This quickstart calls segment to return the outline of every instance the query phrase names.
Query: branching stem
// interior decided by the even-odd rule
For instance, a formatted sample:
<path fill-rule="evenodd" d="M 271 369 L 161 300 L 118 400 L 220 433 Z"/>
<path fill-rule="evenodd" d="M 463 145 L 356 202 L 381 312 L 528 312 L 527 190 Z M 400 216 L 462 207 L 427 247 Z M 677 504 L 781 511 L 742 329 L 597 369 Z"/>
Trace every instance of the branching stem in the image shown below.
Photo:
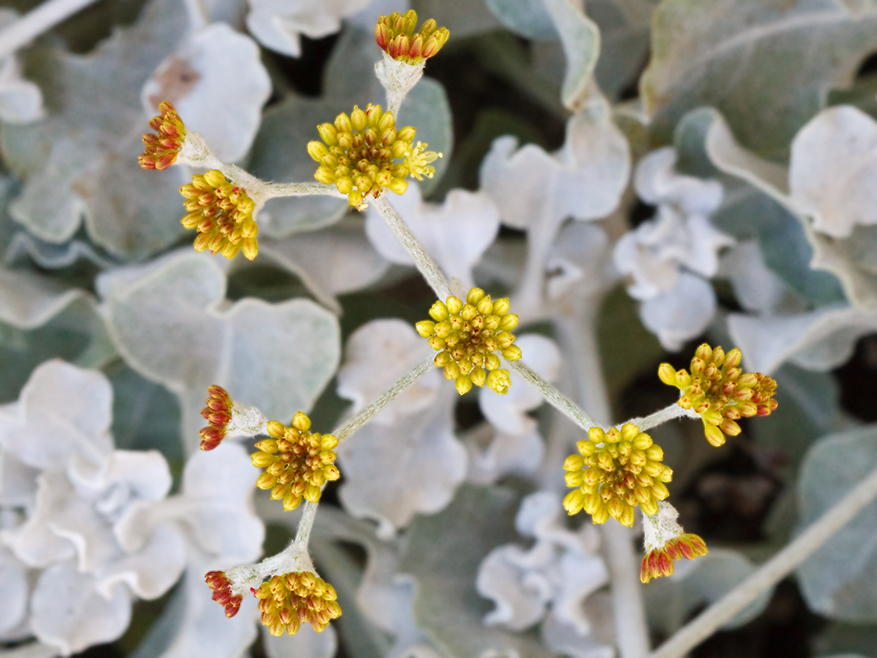
<path fill-rule="evenodd" d="M 395 236 L 406 249 L 414 261 L 415 265 L 434 292 L 439 300 L 445 301 L 452 293 L 445 277 L 432 259 L 425 251 L 404 221 L 385 197 L 381 196 L 372 202 L 373 207 L 377 210 Z"/>
<path fill-rule="evenodd" d="M 392 387 L 376 400 L 357 414 L 349 421 L 335 431 L 334 435 L 341 444 L 396 397 L 406 390 L 428 371 L 433 364 L 433 357 L 431 356 L 422 361 L 409 373 L 398 380 Z"/>

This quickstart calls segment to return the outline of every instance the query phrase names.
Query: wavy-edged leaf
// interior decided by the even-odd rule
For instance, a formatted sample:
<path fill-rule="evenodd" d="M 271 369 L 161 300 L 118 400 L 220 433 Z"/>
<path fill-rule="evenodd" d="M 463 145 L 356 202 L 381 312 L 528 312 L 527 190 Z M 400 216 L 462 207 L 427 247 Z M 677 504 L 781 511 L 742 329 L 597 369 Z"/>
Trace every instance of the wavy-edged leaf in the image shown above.
<path fill-rule="evenodd" d="M 229 306 L 224 303 L 226 280 L 218 261 L 202 254 L 176 253 L 149 266 L 101 275 L 98 282 L 111 335 L 127 362 L 145 377 L 162 384 L 179 396 L 183 413 L 183 434 L 190 449 L 197 444 L 199 427 L 204 426 L 199 414 L 208 387 L 214 383 L 225 387 L 236 401 L 257 406 L 268 416 L 286 421 L 298 410 L 308 410 L 336 369 L 340 354 L 340 334 L 336 317 L 309 300 L 297 299 L 273 305 L 248 297 Z"/>
<path fill-rule="evenodd" d="M 58 50 L 36 51 L 28 61 L 27 75 L 43 88 L 48 117 L 43 121 L 25 126 L 3 125 L 0 134 L 4 154 L 14 171 L 25 180 L 23 191 L 12 207 L 13 217 L 39 238 L 54 243 L 63 243 L 72 237 L 84 219 L 91 240 L 120 258 L 143 258 L 175 242 L 183 230 L 177 219 L 183 214 L 178 188 L 184 179 L 183 171 L 147 172 L 138 167 L 137 156 L 142 152 L 141 135 L 150 129 L 138 96 L 143 83 L 167 53 L 173 51 L 186 29 L 186 21 L 179 21 L 178 6 L 169 0 L 157 0 L 148 6 L 137 24 L 117 31 L 87 57 Z"/>
<path fill-rule="evenodd" d="M 872 7 L 856 17 L 836 0 L 814 0 L 792 3 L 785 0 L 664 0 L 654 12 L 652 39 L 652 59 L 640 83 L 641 95 L 658 134 L 666 139 L 683 113 L 704 104 L 719 108 L 745 146 L 765 155 L 783 155 L 795 134 L 823 105 L 830 88 L 850 85 L 861 61 L 877 47 L 877 11 Z"/>
<path fill-rule="evenodd" d="M 857 623 L 874 623 L 877 619 L 877 592 L 872 585 L 877 575 L 877 506 L 872 504 L 864 509 L 797 569 L 803 596 L 812 610 L 838 620 Z M 801 468 L 798 492 L 802 528 L 816 520 L 877 467 L 877 428 L 873 425 L 825 437 L 809 451 Z"/>
<path fill-rule="evenodd" d="M 515 540 L 514 520 L 518 504 L 518 498 L 508 489 L 463 486 L 449 507 L 434 517 L 417 519 L 411 526 L 400 569 L 413 577 L 415 584 L 414 612 L 416 621 L 446 658 L 480 656 L 488 652 L 516 654 L 530 658 L 541 658 L 551 655 L 533 635 L 512 633 L 484 626 L 481 620 L 491 608 L 491 603 L 479 597 L 475 588 L 475 579 L 482 560 L 495 547 Z M 447 546 L 447 538 L 454 538 L 452 551 Z"/>

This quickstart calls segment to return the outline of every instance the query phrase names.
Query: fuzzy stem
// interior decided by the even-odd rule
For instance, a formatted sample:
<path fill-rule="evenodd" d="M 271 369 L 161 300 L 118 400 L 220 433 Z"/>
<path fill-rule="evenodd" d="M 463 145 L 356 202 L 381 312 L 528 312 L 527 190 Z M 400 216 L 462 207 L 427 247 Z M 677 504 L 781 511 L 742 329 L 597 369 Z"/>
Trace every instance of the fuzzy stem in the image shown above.
<path fill-rule="evenodd" d="M 611 592 L 615 623 L 615 635 L 620 657 L 625 658 L 639 658 L 648 654 L 649 648 L 647 624 L 639 579 L 638 559 L 634 551 L 631 530 L 611 520 L 600 526 L 600 536 L 604 546 L 603 554 L 611 575 Z M 596 334 L 596 322 L 599 305 L 597 300 L 592 300 L 572 316 L 564 317 L 559 323 L 560 334 L 565 340 L 567 349 L 572 355 L 572 363 L 580 398 L 597 417 L 606 422 L 612 417 L 611 408 L 602 368 Z"/>
<path fill-rule="evenodd" d="M 337 438 L 340 444 L 360 428 L 378 412 L 396 397 L 405 391 L 421 377 L 428 372 L 433 363 L 434 357 L 430 356 L 423 360 L 410 372 L 398 380 L 389 390 L 367 407 L 354 416 L 351 420 L 335 431 L 333 435 Z"/>
<path fill-rule="evenodd" d="M 255 202 L 254 216 L 271 198 L 317 195 L 323 195 L 346 199 L 335 187 L 316 182 L 296 183 L 269 183 L 261 180 L 236 165 L 224 163 L 213 153 L 203 136 L 196 132 L 188 132 L 177 158 L 176 164 L 219 170 L 229 181 L 245 189 L 248 195 Z"/>
<path fill-rule="evenodd" d="M 547 382 L 521 361 L 506 361 L 507 365 L 531 386 L 540 392 L 545 399 L 553 406 L 584 430 L 587 431 L 596 425 L 588 414 Z"/>
<path fill-rule="evenodd" d="M 316 517 L 316 513 L 319 503 L 306 502 L 303 513 L 298 526 L 294 543 L 298 545 L 302 550 L 307 551 L 307 549 L 313 524 Z"/>
<path fill-rule="evenodd" d="M 863 509 L 877 498 L 877 468 L 871 473 L 794 540 L 736 587 L 696 617 L 653 653 L 650 658 L 679 658 L 701 643 L 750 604 L 761 594 L 784 578 L 829 540 Z"/>
<path fill-rule="evenodd" d="M 417 268 L 435 293 L 438 299 L 444 301 L 452 294 L 447 281 L 437 265 L 425 251 L 403 220 L 385 197 L 381 196 L 374 200 L 372 204 L 385 221 L 388 226 L 400 242 L 406 249 L 412 257 Z"/>
<path fill-rule="evenodd" d="M 48 0 L 15 21 L 0 32 L 0 59 L 6 57 L 67 18 L 96 1 L 94 0 Z"/>
<path fill-rule="evenodd" d="M 685 409 L 674 403 L 665 408 L 651 414 L 644 418 L 633 418 L 625 422 L 634 424 L 643 432 L 660 425 L 670 420 L 683 417 L 694 419 L 700 419 L 700 414 L 690 409 Z"/>

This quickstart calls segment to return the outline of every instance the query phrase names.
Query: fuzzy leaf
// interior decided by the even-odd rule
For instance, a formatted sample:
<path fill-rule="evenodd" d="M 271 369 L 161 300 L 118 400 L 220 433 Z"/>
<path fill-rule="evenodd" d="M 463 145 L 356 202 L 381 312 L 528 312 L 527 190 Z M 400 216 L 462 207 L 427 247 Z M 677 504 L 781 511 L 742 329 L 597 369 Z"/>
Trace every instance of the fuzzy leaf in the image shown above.
<path fill-rule="evenodd" d="M 874 623 L 877 619 L 877 593 L 872 586 L 877 574 L 875 555 L 877 548 L 877 507 L 872 505 L 864 509 L 805 562 L 797 570 L 802 593 L 810 608 L 818 613 L 838 620 L 856 623 Z M 877 427 L 868 426 L 850 431 L 825 437 L 808 452 L 801 470 L 798 488 L 802 528 L 813 522 L 877 467 Z"/>
<path fill-rule="evenodd" d="M 415 584 L 414 612 L 416 621 L 446 658 L 478 656 L 491 652 L 541 658 L 551 655 L 533 636 L 507 632 L 483 626 L 481 620 L 491 608 L 491 603 L 479 597 L 475 589 L 476 576 L 482 560 L 495 546 L 517 540 L 513 522 L 519 501 L 509 490 L 495 487 L 490 489 L 466 486 L 461 489 L 451 505 L 441 513 L 431 518 L 418 518 L 411 526 L 400 569 L 413 577 Z M 447 550 L 448 537 L 454 537 L 453 550 Z"/>
<path fill-rule="evenodd" d="M 742 144 L 762 154 L 779 155 L 785 153 L 795 133 L 821 108 L 829 88 L 850 85 L 863 58 L 877 47 L 877 9 L 870 8 L 855 16 L 838 1 L 824 0 L 790 3 L 785 0 L 664 0 L 655 11 L 652 36 L 652 59 L 640 83 L 641 95 L 658 134 L 666 138 L 684 112 L 702 105 L 713 105 L 725 115 Z"/>
<path fill-rule="evenodd" d="M 176 218 L 184 215 L 178 190 L 184 179 L 183 171 L 147 172 L 138 167 L 137 157 L 142 151 L 140 136 L 148 130 L 149 115 L 144 114 L 139 97 L 141 86 L 167 53 L 174 50 L 186 28 L 185 21 L 179 21 L 178 6 L 169 0 L 158 0 L 147 7 L 137 25 L 117 31 L 87 57 L 58 50 L 40 50 L 29 60 L 26 74 L 43 88 L 48 115 L 44 121 L 24 126 L 3 125 L 0 134 L 3 151 L 15 173 L 25 180 L 24 190 L 12 207 L 13 217 L 39 238 L 54 243 L 66 242 L 75 234 L 83 218 L 91 240 L 120 258 L 143 258 L 177 241 L 183 230 Z"/>
<path fill-rule="evenodd" d="M 339 356 L 339 329 L 335 317 L 309 300 L 297 299 L 273 305 L 248 297 L 226 308 L 224 303 L 226 280 L 218 261 L 208 256 L 187 252 L 177 253 L 149 266 L 100 275 L 98 284 L 112 336 L 128 363 L 144 376 L 163 385 L 178 395 L 183 410 L 183 434 L 189 448 L 197 446 L 199 428 L 205 425 L 199 414 L 209 385 L 223 385 L 235 400 L 259 407 L 268 417 L 289 420 L 297 410 L 308 410 L 337 367 Z"/>

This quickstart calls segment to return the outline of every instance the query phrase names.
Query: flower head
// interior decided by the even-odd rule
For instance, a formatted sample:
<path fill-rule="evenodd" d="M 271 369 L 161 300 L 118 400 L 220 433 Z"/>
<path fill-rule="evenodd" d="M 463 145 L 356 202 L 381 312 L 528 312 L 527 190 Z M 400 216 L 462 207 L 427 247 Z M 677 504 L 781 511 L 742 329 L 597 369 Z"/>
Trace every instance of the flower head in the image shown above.
<path fill-rule="evenodd" d="M 416 323 L 416 329 L 421 336 L 429 339 L 430 347 L 439 352 L 434 359 L 435 366 L 444 368 L 446 378 L 455 380 L 458 392 L 462 395 L 469 391 L 473 384 L 480 387 L 486 384 L 498 393 L 506 393 L 511 382 L 508 370 L 499 370 L 500 358 L 494 352 L 499 351 L 505 359 L 512 361 L 522 358 L 521 350 L 514 344 L 515 336 L 510 333 L 517 325 L 519 317 L 509 312 L 509 300 L 504 298 L 494 301 L 479 288 L 472 288 L 468 294 L 466 303 L 453 296 L 447 298 L 447 302 L 436 301 L 429 312 L 434 321 L 426 320 Z"/>
<path fill-rule="evenodd" d="M 672 481 L 672 469 L 662 464 L 663 452 L 647 433 L 641 433 L 637 426 L 627 422 L 620 430 L 612 428 L 607 432 L 597 426 L 589 430 L 588 441 L 580 441 L 577 445 L 580 454 L 569 456 L 564 463 L 566 486 L 577 488 L 564 498 L 564 507 L 571 516 L 583 509 L 591 515 L 594 523 L 603 523 L 611 516 L 624 525 L 633 526 L 635 506 L 639 505 L 647 515 L 658 512 L 658 502 L 668 497 L 669 493 L 665 483 Z"/>
<path fill-rule="evenodd" d="M 285 631 L 291 635 L 298 631 L 302 623 L 310 623 L 316 632 L 322 632 L 332 619 L 338 618 L 342 614 L 334 588 L 312 572 L 306 571 L 274 576 L 252 592 L 259 600 L 259 608 L 262 614 L 260 622 L 268 628 L 272 635 L 279 636 Z"/>
<path fill-rule="evenodd" d="M 417 64 L 437 54 L 450 36 L 448 29 L 443 27 L 438 28 L 435 19 L 429 19 L 423 23 L 419 31 L 415 32 L 417 24 L 417 15 L 414 10 L 410 10 L 403 15 L 395 12 L 387 16 L 380 16 L 377 22 L 375 30 L 375 39 L 380 48 L 395 60 L 405 62 L 409 64 Z"/>
<path fill-rule="evenodd" d="M 147 133 L 143 135 L 144 153 L 139 156 L 138 160 L 141 167 L 145 169 L 155 169 L 164 170 L 175 162 L 186 135 L 185 126 L 171 103 L 164 100 L 159 106 L 160 114 L 152 119 L 149 125 L 157 134 Z"/>
<path fill-rule="evenodd" d="M 346 113 L 339 114 L 334 123 L 321 124 L 318 129 L 322 141 L 313 141 L 308 144 L 308 153 L 320 165 L 313 176 L 320 182 L 329 185 L 334 184 L 341 193 L 347 195 L 351 207 L 364 208 L 366 196 L 378 197 L 387 189 L 402 195 L 408 187 L 407 177 L 412 174 L 419 178 L 435 171 L 427 164 L 441 156 L 432 152 L 422 152 L 422 146 L 411 147 L 417 130 L 409 126 L 397 131 L 393 114 L 382 110 L 381 106 L 370 104 L 365 111 L 355 106 L 349 117 Z"/>
<path fill-rule="evenodd" d="M 642 583 L 648 583 L 651 579 L 671 575 L 674 570 L 674 562 L 684 557 L 689 560 L 707 554 L 708 550 L 706 544 L 702 538 L 695 534 L 685 533 L 683 528 L 677 522 L 678 512 L 671 504 L 663 501 L 658 504 L 657 513 L 644 515 L 643 521 L 645 556 L 642 562 L 640 576 Z"/>
<path fill-rule="evenodd" d="M 226 616 L 230 618 L 234 616 L 238 613 L 243 597 L 234 595 L 232 591 L 232 584 L 224 572 L 220 571 L 211 571 L 205 575 L 205 581 L 213 591 L 212 599 L 224 607 Z"/>
<path fill-rule="evenodd" d="M 259 252 L 256 237 L 258 228 L 253 217 L 255 203 L 243 189 L 230 183 L 219 170 L 211 170 L 202 175 L 194 174 L 192 183 L 183 186 L 180 191 L 186 199 L 184 206 L 189 213 L 180 221 L 188 229 L 197 229 L 199 234 L 193 243 L 196 251 L 210 250 L 214 254 L 219 253 L 231 260 L 240 250 L 251 261 Z"/>
<path fill-rule="evenodd" d="M 201 442 L 201 450 L 209 451 L 217 447 L 226 435 L 228 426 L 231 420 L 233 403 L 228 393 L 221 386 L 213 385 L 208 390 L 209 396 L 206 401 L 206 406 L 201 412 L 202 417 L 208 421 L 209 426 L 200 430 Z"/>
<path fill-rule="evenodd" d="M 694 534 L 683 533 L 667 542 L 663 547 L 651 549 L 642 560 L 640 578 L 642 583 L 648 583 L 651 579 L 671 575 L 674 570 L 674 562 L 684 557 L 688 560 L 692 560 L 699 556 L 707 554 L 708 550 L 706 544 L 702 538 Z"/>
<path fill-rule="evenodd" d="M 693 410 L 701 415 L 704 425 L 706 438 L 715 447 L 721 446 L 725 441 L 725 435 L 736 436 L 742 430 L 735 421 L 741 417 L 766 416 L 778 407 L 778 402 L 773 397 L 777 386 L 776 381 L 761 373 L 743 373 L 739 367 L 742 357 L 740 350 L 735 348 L 726 354 L 721 347 L 712 348 L 704 342 L 697 350 L 691 362 L 691 373 L 682 368 L 677 373 L 669 363 L 663 363 L 659 368 L 659 376 L 664 383 L 679 388 L 682 394 L 678 401 L 679 406 Z"/>
<path fill-rule="evenodd" d="M 295 416 L 290 428 L 277 421 L 270 421 L 267 427 L 270 438 L 255 444 L 259 451 L 251 455 L 253 466 L 266 469 L 255 484 L 262 489 L 271 489 L 271 499 L 282 499 L 285 510 L 289 511 L 299 507 L 302 498 L 314 503 L 320 500 L 322 484 L 336 480 L 341 476 L 334 462 L 336 455 L 333 451 L 339 440 L 331 434 L 313 434 L 309 432 L 311 421 L 305 414 L 299 411 Z"/>

